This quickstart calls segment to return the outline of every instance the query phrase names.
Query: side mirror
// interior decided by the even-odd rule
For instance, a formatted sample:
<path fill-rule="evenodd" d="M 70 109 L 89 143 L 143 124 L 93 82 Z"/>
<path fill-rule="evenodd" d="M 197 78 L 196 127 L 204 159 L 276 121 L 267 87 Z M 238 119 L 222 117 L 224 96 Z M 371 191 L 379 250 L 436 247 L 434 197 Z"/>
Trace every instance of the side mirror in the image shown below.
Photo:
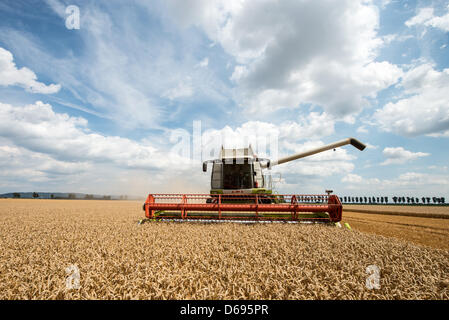
<path fill-rule="evenodd" d="M 207 172 L 207 162 L 203 162 L 203 172 Z"/>

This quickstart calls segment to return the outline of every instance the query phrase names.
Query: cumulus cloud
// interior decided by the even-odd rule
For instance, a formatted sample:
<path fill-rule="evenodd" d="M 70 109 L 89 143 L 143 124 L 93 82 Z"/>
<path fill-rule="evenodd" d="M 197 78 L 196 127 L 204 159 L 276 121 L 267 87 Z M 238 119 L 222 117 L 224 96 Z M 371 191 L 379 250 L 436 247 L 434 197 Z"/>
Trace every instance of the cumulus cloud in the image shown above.
<path fill-rule="evenodd" d="M 203 68 L 208 66 L 209 62 L 209 60 L 207 56 L 206 58 L 205 58 L 199 62 L 197 66 L 199 67 L 203 67 Z"/>
<path fill-rule="evenodd" d="M 175 155 L 170 156 L 145 142 L 138 142 L 117 136 L 107 136 L 92 132 L 88 129 L 86 119 L 54 112 L 51 105 L 39 101 L 34 104 L 19 107 L 0 103 L 0 135 L 20 147 L 36 152 L 47 154 L 60 161 L 77 162 L 93 161 L 99 163 L 112 163 L 120 167 L 147 169 L 161 169 L 168 168 L 173 164 L 171 160 L 179 164 L 186 163 L 186 159 L 182 159 Z"/>
<path fill-rule="evenodd" d="M 59 91 L 61 87 L 59 84 L 55 84 L 45 85 L 44 83 L 37 81 L 37 77 L 35 73 L 26 67 L 18 68 L 15 63 L 12 53 L 5 49 L 0 47 L 0 85 L 5 86 L 19 86 L 24 88 L 28 91 L 34 93 L 51 94 L 55 93 Z"/>
<path fill-rule="evenodd" d="M 363 180 L 361 176 L 356 174 L 347 174 L 347 175 L 343 177 L 341 181 L 345 183 L 359 183 Z"/>
<path fill-rule="evenodd" d="M 405 22 L 406 26 L 410 27 L 418 25 L 424 25 L 422 26 L 437 28 L 447 32 L 449 31 L 449 12 L 441 16 L 434 16 L 434 8 L 421 8 L 418 12 L 418 14 Z M 448 8 L 449 10 L 449 5 Z"/>
<path fill-rule="evenodd" d="M 32 181 L 47 181 L 63 179 L 67 176 L 78 175 L 91 169 L 91 164 L 84 162 L 76 162 L 58 161 L 46 154 L 35 152 L 12 145 L 3 144 L 5 145 L 0 145 L 0 175 L 6 180 L 19 180 L 24 179 Z"/>
<path fill-rule="evenodd" d="M 334 134 L 334 130 L 335 120 L 325 113 L 312 112 L 306 116 L 300 116 L 297 121 L 290 120 L 275 124 L 270 122 L 256 121 L 248 121 L 233 129 L 229 126 L 226 126 L 221 129 L 210 129 L 204 132 L 202 139 L 205 155 L 210 155 L 212 152 L 216 157 L 222 145 L 227 148 L 240 148 L 247 147 L 250 143 L 257 152 L 262 156 L 278 157 L 282 150 L 287 150 L 300 141 L 321 138 Z"/>
<path fill-rule="evenodd" d="M 224 50 L 236 58 L 237 64 L 231 77 L 238 85 L 237 96 L 241 104 L 253 112 L 272 111 L 282 107 L 293 108 L 304 102 L 322 106 L 326 112 L 333 115 L 342 116 L 358 112 L 367 104 L 366 97 L 375 97 L 379 91 L 397 82 L 402 73 L 401 69 L 385 61 L 375 61 L 377 51 L 384 42 L 377 34 L 379 23 L 378 8 L 367 1 L 286 1 L 197 1 L 179 7 L 178 2 L 170 1 L 168 5 L 175 19 L 184 25 L 196 25 L 203 29 L 212 41 L 220 43 Z"/>
<path fill-rule="evenodd" d="M 358 175 L 350 174 L 346 175 L 341 181 L 346 183 L 345 189 L 350 190 L 352 193 L 357 192 L 357 194 L 377 194 L 381 195 L 385 193 L 394 194 L 409 194 L 415 196 L 420 196 L 428 194 L 441 195 L 443 190 L 447 190 L 447 186 L 449 185 L 449 176 L 446 174 L 432 174 L 417 172 L 406 172 L 390 179 L 366 178 Z M 444 191 L 443 195 L 447 195 Z"/>
<path fill-rule="evenodd" d="M 367 149 L 376 149 L 380 146 L 369 144 L 371 143 L 365 143 Z"/>
<path fill-rule="evenodd" d="M 33 104 L 22 106 L 16 106 L 0 103 L 0 182 L 0 187 L 7 191 L 14 189 L 27 190 L 34 188 L 75 192 L 143 195 L 148 192 L 207 192 L 208 178 L 201 174 L 201 165 L 189 158 L 171 151 L 171 146 L 165 142 L 161 145 L 154 139 L 145 139 L 138 141 L 118 136 L 110 136 L 94 132 L 89 129 L 87 121 L 83 118 L 55 112 L 51 105 L 39 101 Z"/>
<path fill-rule="evenodd" d="M 234 129 L 229 126 L 219 129 L 208 130 L 202 135 L 203 153 L 203 160 L 217 158 L 222 144 L 227 148 L 240 148 L 247 147 L 250 143 L 259 157 L 266 157 L 272 160 L 276 160 L 282 157 L 314 149 L 322 146 L 326 143 L 316 138 L 324 137 L 333 133 L 333 120 L 325 114 L 312 113 L 307 117 L 302 118 L 299 122 L 289 121 L 278 124 L 256 121 L 249 121 Z M 351 172 L 354 168 L 353 161 L 357 158 L 349 152 L 347 148 L 338 148 L 334 151 L 331 150 L 298 160 L 290 162 L 274 167 L 275 171 L 287 177 L 286 184 L 280 185 L 284 188 L 300 181 L 310 183 L 310 179 L 317 179 Z"/>
<path fill-rule="evenodd" d="M 387 103 L 383 108 L 376 110 L 373 117 L 384 131 L 397 133 L 406 136 L 428 135 L 449 137 L 449 103 L 449 69 L 445 69 L 441 71 L 436 71 L 430 63 L 425 63 L 411 69 L 406 72 L 400 85 L 404 91 L 405 97 L 401 98 L 397 101 Z"/>
<path fill-rule="evenodd" d="M 361 126 L 359 126 L 356 131 L 356 132 L 360 133 L 365 134 L 369 132 L 365 126 L 363 125 Z"/>
<path fill-rule="evenodd" d="M 191 82 L 191 78 L 187 77 L 185 81 L 181 81 L 176 87 L 166 90 L 162 95 L 162 97 L 168 98 L 169 100 L 173 100 L 181 98 L 186 98 L 191 96 L 195 93 L 194 92 Z"/>
<path fill-rule="evenodd" d="M 413 152 L 403 149 L 405 148 L 399 147 L 388 147 L 383 150 L 383 155 L 387 158 L 384 162 L 380 163 L 383 165 L 396 164 L 402 164 L 407 162 L 413 160 L 417 159 L 421 157 L 425 157 L 430 155 L 429 153 L 417 152 Z"/>
<path fill-rule="evenodd" d="M 92 112 L 113 120 L 124 129 L 146 128 L 153 129 L 163 129 L 173 113 L 162 107 L 167 103 L 166 99 L 175 100 L 192 97 L 217 105 L 229 104 L 229 87 L 209 67 L 198 67 L 199 64 L 205 65 L 205 60 L 198 59 L 200 49 L 204 55 L 204 48 L 198 38 L 198 32 L 182 31 L 165 22 L 160 1 L 150 2 L 137 0 L 132 6 L 122 3 L 107 1 L 101 4 L 95 2 L 83 4 L 80 33 L 75 31 L 78 43 L 77 48 L 82 48 L 82 54 L 75 54 L 70 46 L 64 47 L 56 55 L 52 50 L 48 50 L 46 40 L 20 30 L 0 26 L 0 41 L 9 47 L 16 57 L 29 62 L 36 74 L 43 74 L 63 85 L 65 90 L 71 93 L 70 103 L 80 105 Z M 187 121 L 201 113 L 197 104 L 185 103 L 176 106 L 181 112 L 176 115 L 189 116 Z M 62 19 L 66 18 L 65 1 L 57 0 L 47 0 L 48 10 L 53 9 Z M 148 28 L 149 21 L 153 21 L 158 27 Z M 59 28 L 65 28 L 64 20 L 60 20 Z M 59 27 L 57 22 L 53 27 Z"/>

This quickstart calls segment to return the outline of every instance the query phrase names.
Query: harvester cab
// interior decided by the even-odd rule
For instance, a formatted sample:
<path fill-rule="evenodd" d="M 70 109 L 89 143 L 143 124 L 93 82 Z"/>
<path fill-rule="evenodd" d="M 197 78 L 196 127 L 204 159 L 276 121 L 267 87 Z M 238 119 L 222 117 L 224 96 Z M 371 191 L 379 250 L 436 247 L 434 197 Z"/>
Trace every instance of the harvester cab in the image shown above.
<path fill-rule="evenodd" d="M 222 147 L 219 158 L 203 162 L 203 171 L 207 172 L 208 164 L 212 163 L 211 184 L 210 194 L 149 194 L 143 206 L 147 220 L 154 220 L 216 222 L 223 222 L 228 221 L 249 223 L 250 222 L 287 222 L 291 223 L 308 222 L 340 222 L 342 215 L 342 205 L 338 197 L 330 192 L 320 195 L 313 195 L 295 194 L 281 195 L 273 192 L 270 175 L 264 175 L 263 170 L 288 162 L 347 145 L 349 144 L 360 150 L 364 150 L 366 146 L 355 138 L 348 138 L 343 140 L 289 156 L 273 161 L 269 159 L 256 157 L 251 147 L 239 149 L 226 149 Z"/>
<path fill-rule="evenodd" d="M 203 171 L 207 172 L 208 163 L 212 163 L 211 184 L 211 194 L 229 194 L 242 193 L 246 194 L 257 193 L 267 193 L 271 187 L 267 178 L 262 172 L 262 168 L 261 164 L 269 162 L 269 159 L 259 158 L 255 155 L 250 144 L 249 148 L 233 149 L 226 149 L 222 147 L 219 158 L 220 159 L 210 160 L 203 162 Z"/>

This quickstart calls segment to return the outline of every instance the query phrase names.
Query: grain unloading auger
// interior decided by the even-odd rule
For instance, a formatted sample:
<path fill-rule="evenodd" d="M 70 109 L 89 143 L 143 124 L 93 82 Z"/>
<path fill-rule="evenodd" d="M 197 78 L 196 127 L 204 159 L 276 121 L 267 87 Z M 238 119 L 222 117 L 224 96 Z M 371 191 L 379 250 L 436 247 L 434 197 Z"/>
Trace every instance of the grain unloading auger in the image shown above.
<path fill-rule="evenodd" d="M 304 222 L 340 222 L 342 215 L 342 205 L 338 197 L 332 194 L 320 195 L 300 195 L 294 194 L 282 195 L 273 193 L 271 175 L 264 175 L 262 170 L 271 168 L 278 165 L 349 144 L 360 150 L 364 150 L 366 146 L 355 138 L 348 138 L 340 141 L 273 161 L 265 158 L 260 158 L 255 155 L 251 147 L 239 149 L 222 149 L 218 159 L 203 162 L 203 171 L 206 172 L 208 164 L 212 162 L 211 187 L 210 194 L 149 194 L 143 206 L 147 220 L 156 220 L 218 222 L 289 222 L 293 223 Z"/>

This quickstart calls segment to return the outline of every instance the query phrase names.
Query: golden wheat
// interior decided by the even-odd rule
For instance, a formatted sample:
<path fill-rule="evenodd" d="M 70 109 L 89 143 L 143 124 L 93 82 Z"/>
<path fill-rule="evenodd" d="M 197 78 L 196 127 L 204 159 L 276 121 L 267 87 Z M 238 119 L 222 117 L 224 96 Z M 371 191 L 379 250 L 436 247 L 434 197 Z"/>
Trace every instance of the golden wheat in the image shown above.
<path fill-rule="evenodd" d="M 268 225 L 152 223 L 138 225 L 136 221 L 142 217 L 141 204 L 133 202 L 108 201 L 2 200 L 0 204 L 0 299 L 449 299 L 449 251 L 416 246 L 399 240 L 326 226 L 278 224 Z M 380 269 L 380 290 L 370 290 L 365 287 L 368 265 L 377 265 Z M 80 272 L 80 289 L 66 289 L 66 267 L 76 265 Z"/>

